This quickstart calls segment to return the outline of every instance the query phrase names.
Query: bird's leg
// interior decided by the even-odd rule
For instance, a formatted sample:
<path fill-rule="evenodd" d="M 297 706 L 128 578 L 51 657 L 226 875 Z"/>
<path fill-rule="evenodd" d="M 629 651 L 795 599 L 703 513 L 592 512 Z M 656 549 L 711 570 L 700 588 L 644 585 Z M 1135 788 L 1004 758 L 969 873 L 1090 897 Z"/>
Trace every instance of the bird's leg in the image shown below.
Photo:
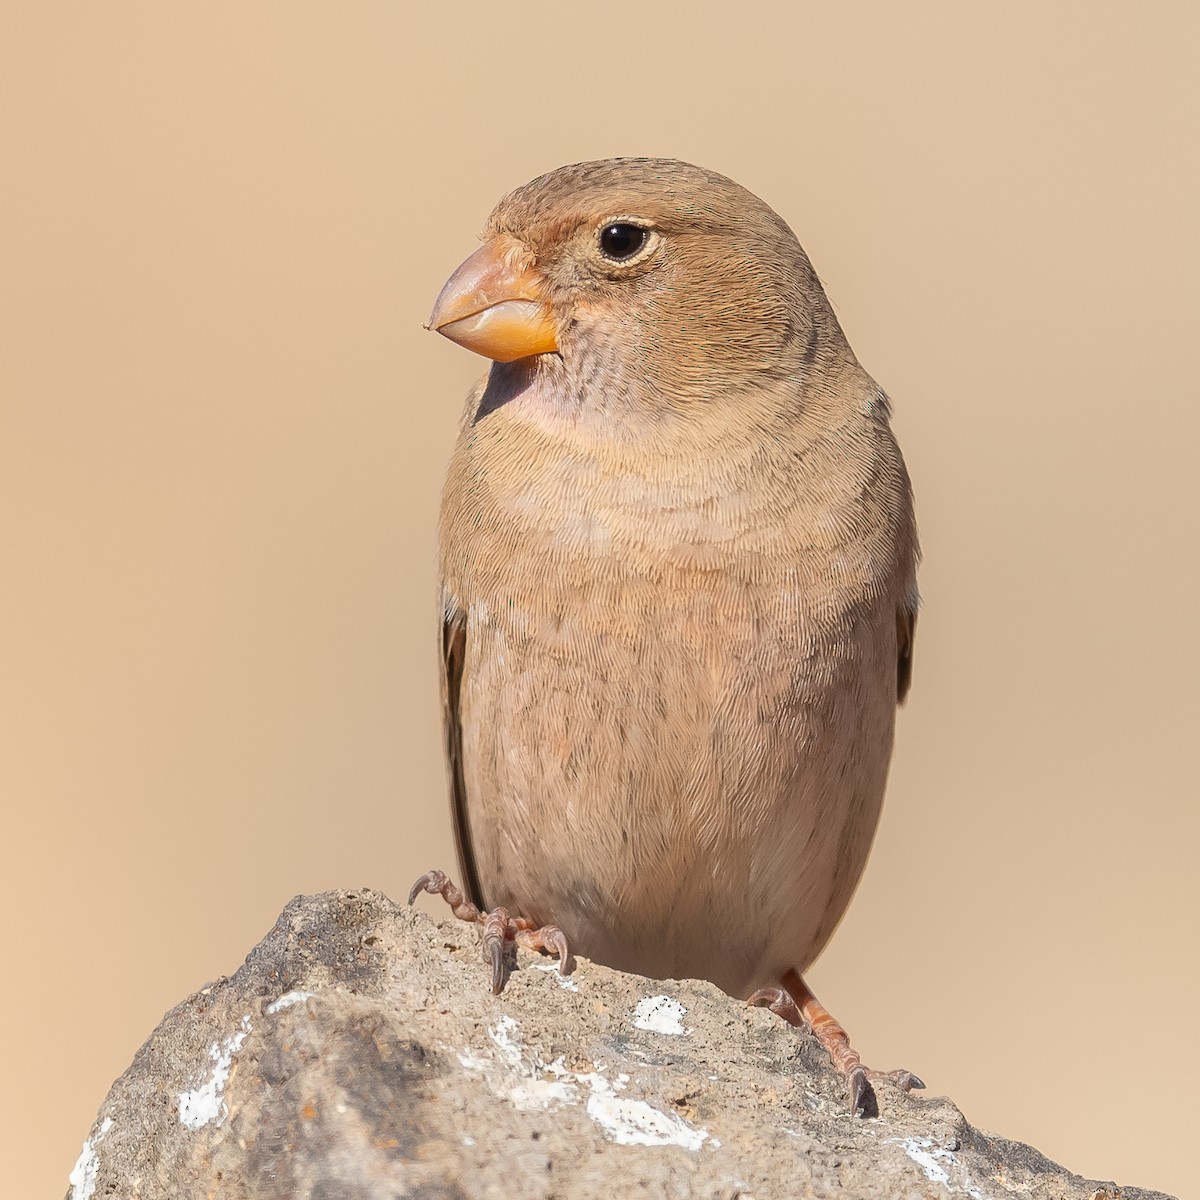
<path fill-rule="evenodd" d="M 852 1048 L 846 1031 L 818 1000 L 798 972 L 792 970 L 783 975 L 782 986 L 760 989 L 749 998 L 748 1004 L 767 1007 L 794 1026 L 804 1025 L 811 1031 L 829 1055 L 835 1068 L 848 1084 L 851 1111 L 856 1115 L 865 1111 L 869 1102 L 874 1100 L 870 1083 L 883 1081 L 890 1082 L 907 1092 L 913 1088 L 923 1089 L 925 1084 L 919 1077 L 906 1070 L 879 1072 L 864 1067 L 858 1053 Z"/>
<path fill-rule="evenodd" d="M 505 948 L 508 940 L 523 948 L 558 954 L 560 975 L 568 975 L 570 954 L 566 935 L 555 925 L 535 926 L 533 922 L 521 917 L 512 918 L 506 909 L 499 907 L 487 913 L 481 912 L 443 872 L 435 869 L 423 874 L 411 888 L 408 899 L 410 906 L 421 891 L 442 896 L 458 919 L 477 925 L 481 928 L 483 951 L 491 966 L 492 993 L 500 994 L 505 982 Z"/>

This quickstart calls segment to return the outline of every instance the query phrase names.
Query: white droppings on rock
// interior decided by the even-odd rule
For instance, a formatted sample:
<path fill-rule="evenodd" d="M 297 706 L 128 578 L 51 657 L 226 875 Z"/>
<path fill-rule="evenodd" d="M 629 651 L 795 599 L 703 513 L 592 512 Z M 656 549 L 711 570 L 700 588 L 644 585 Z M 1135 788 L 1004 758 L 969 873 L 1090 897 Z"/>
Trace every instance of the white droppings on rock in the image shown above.
<path fill-rule="evenodd" d="M 511 1068 L 518 1069 L 524 1065 L 524 1054 L 520 1039 L 520 1031 L 518 1022 L 510 1016 L 506 1015 L 501 1017 L 495 1026 L 489 1027 L 488 1034 L 498 1049 L 502 1057 Z"/>
<path fill-rule="evenodd" d="M 968 1195 L 974 1200 L 985 1200 L 984 1194 L 970 1179 L 967 1169 L 959 1162 L 952 1151 L 935 1145 L 932 1139 L 925 1137 L 910 1137 L 902 1139 L 889 1139 L 900 1145 L 911 1160 L 921 1167 L 927 1179 L 942 1185 L 950 1192 L 958 1192 Z"/>
<path fill-rule="evenodd" d="M 641 1029 L 662 1034 L 678 1036 L 692 1032 L 681 1023 L 686 1010 L 680 1002 L 665 995 L 660 995 L 640 999 L 635 1007 L 633 1026 Z"/>
<path fill-rule="evenodd" d="M 294 990 L 282 995 L 265 1009 L 267 1014 L 272 1014 L 281 1010 L 306 1001 L 316 995 L 312 991 Z"/>
<path fill-rule="evenodd" d="M 208 1079 L 197 1088 L 180 1092 L 178 1098 L 179 1121 L 188 1129 L 197 1130 L 213 1122 L 220 1124 L 229 1112 L 222 1093 L 230 1075 L 233 1057 L 242 1046 L 251 1028 L 251 1017 L 247 1014 L 241 1018 L 241 1028 L 219 1043 L 213 1043 L 208 1051 L 214 1065 Z"/>
<path fill-rule="evenodd" d="M 617 1095 L 628 1087 L 629 1075 L 622 1073 L 609 1080 L 603 1064 L 595 1063 L 592 1072 L 575 1072 L 567 1069 L 562 1056 L 547 1064 L 536 1051 L 523 1046 L 518 1022 L 507 1014 L 486 1030 L 495 1050 L 487 1060 L 469 1048 L 457 1054 L 460 1062 L 468 1070 L 485 1071 L 499 1063 L 506 1075 L 518 1074 L 518 1081 L 503 1080 L 501 1087 L 518 1110 L 545 1109 L 559 1105 L 576 1105 L 585 1099 L 584 1109 L 611 1141 L 625 1145 L 676 1145 L 695 1151 L 706 1143 L 714 1147 L 721 1145 L 706 1130 L 692 1126 L 676 1114 L 664 1112 L 643 1100 Z"/>
<path fill-rule="evenodd" d="M 616 1092 L 625 1090 L 630 1076 L 621 1073 L 612 1082 L 601 1073 L 604 1068 L 599 1064 L 595 1064 L 597 1071 L 575 1075 L 575 1080 L 591 1089 L 585 1109 L 612 1141 L 627 1145 L 677 1145 L 695 1151 L 708 1140 L 714 1147 L 720 1144 L 703 1129 L 697 1129 L 675 1114 L 666 1113 L 641 1100 L 618 1096 Z M 561 1074 L 561 1058 L 550 1067 Z"/>
<path fill-rule="evenodd" d="M 613 1142 L 625 1145 L 677 1145 L 692 1151 L 698 1150 L 709 1136 L 707 1131 L 693 1127 L 676 1115 L 662 1112 L 644 1101 L 618 1097 L 609 1092 L 596 1091 L 588 1098 L 586 1111 Z"/>
<path fill-rule="evenodd" d="M 560 974 L 558 964 L 536 964 L 538 969 L 543 971 L 552 973 L 559 986 L 566 990 L 578 992 L 579 990 L 578 985 L 572 977 Z"/>
<path fill-rule="evenodd" d="M 664 1112 L 643 1100 L 633 1100 L 616 1094 L 608 1080 L 589 1075 L 592 1092 L 588 1098 L 587 1113 L 611 1140 L 622 1146 L 683 1146 L 684 1150 L 699 1150 L 708 1139 L 708 1130 L 695 1128 L 672 1112 Z"/>
<path fill-rule="evenodd" d="M 906 1138 L 900 1142 L 909 1158 L 921 1166 L 928 1180 L 940 1183 L 949 1188 L 950 1182 L 949 1172 L 937 1162 L 937 1156 L 929 1150 L 933 1143 L 927 1138 Z"/>
<path fill-rule="evenodd" d="M 574 1084 L 575 1076 L 566 1070 L 560 1058 L 547 1066 L 536 1053 L 527 1055 L 521 1041 L 519 1024 L 514 1018 L 505 1015 L 493 1026 L 489 1027 L 488 1034 L 498 1050 L 500 1058 L 509 1069 L 528 1077 L 509 1089 L 509 1098 L 519 1110 L 549 1108 L 552 1104 L 577 1103 L 579 1098 Z M 548 1073 L 554 1078 L 543 1078 Z"/>
<path fill-rule="evenodd" d="M 99 1167 L 99 1157 L 97 1148 L 105 1135 L 113 1125 L 111 1117 L 105 1117 L 94 1137 L 85 1138 L 80 1154 L 74 1167 L 70 1173 L 68 1181 L 71 1187 L 69 1200 L 90 1200 L 95 1189 Z"/>

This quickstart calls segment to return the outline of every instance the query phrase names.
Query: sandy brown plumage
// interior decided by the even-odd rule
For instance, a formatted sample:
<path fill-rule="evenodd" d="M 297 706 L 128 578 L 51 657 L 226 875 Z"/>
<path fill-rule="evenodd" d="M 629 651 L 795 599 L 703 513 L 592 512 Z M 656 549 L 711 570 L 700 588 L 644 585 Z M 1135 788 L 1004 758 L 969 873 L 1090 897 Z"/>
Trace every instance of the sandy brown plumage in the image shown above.
<path fill-rule="evenodd" d="M 888 400 L 855 359 L 809 261 L 786 224 L 756 197 L 724 177 L 674 160 L 626 159 L 567 166 L 510 193 L 491 214 L 475 264 L 448 284 L 433 321 L 451 336 L 501 358 L 469 397 L 445 486 L 440 536 L 447 741 L 461 873 L 472 902 L 562 929 L 576 952 L 651 977 L 704 977 L 743 998 L 806 968 L 829 939 L 863 870 L 883 799 L 897 705 L 910 681 L 918 551 L 908 476 L 889 426 Z M 626 262 L 605 255 L 610 243 L 613 225 L 646 232 Z M 496 333 L 480 332 L 466 294 L 497 313 Z"/>

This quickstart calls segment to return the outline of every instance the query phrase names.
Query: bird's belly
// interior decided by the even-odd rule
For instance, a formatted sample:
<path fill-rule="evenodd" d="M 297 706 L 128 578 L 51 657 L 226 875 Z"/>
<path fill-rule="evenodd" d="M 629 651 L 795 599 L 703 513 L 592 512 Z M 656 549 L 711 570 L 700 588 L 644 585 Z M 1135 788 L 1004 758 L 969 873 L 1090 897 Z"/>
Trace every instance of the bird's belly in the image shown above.
<path fill-rule="evenodd" d="M 842 914 L 865 863 L 883 795 L 894 717 L 894 633 L 870 612 L 848 619 L 837 636 L 780 618 L 736 589 L 673 607 L 656 606 L 628 594 L 599 605 L 549 604 L 540 615 L 478 603 L 468 612 L 468 649 L 461 696 L 464 764 L 470 839 L 485 902 L 564 929 L 576 952 L 612 966 L 655 977 L 706 977 L 737 996 L 775 981 L 791 966 L 803 970 L 818 953 Z"/>

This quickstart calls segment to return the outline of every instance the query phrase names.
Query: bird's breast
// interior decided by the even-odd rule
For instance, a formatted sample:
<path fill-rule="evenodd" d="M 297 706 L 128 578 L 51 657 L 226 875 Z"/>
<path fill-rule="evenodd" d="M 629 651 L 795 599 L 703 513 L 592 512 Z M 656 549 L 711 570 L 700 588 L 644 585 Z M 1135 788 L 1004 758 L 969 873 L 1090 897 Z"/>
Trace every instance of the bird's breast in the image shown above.
<path fill-rule="evenodd" d="M 460 440 L 444 496 L 440 566 L 447 606 L 467 614 L 466 647 L 460 697 L 464 778 L 475 856 L 486 899 L 562 925 L 588 956 L 653 974 L 707 975 L 735 991 L 761 969 L 797 965 L 817 948 L 840 888 L 858 877 L 877 815 L 890 748 L 895 698 L 895 560 L 859 478 L 827 480 L 780 447 L 733 445 L 703 463 L 544 444 L 497 424 Z M 756 942 L 712 937 L 740 923 L 760 930 Z"/>

